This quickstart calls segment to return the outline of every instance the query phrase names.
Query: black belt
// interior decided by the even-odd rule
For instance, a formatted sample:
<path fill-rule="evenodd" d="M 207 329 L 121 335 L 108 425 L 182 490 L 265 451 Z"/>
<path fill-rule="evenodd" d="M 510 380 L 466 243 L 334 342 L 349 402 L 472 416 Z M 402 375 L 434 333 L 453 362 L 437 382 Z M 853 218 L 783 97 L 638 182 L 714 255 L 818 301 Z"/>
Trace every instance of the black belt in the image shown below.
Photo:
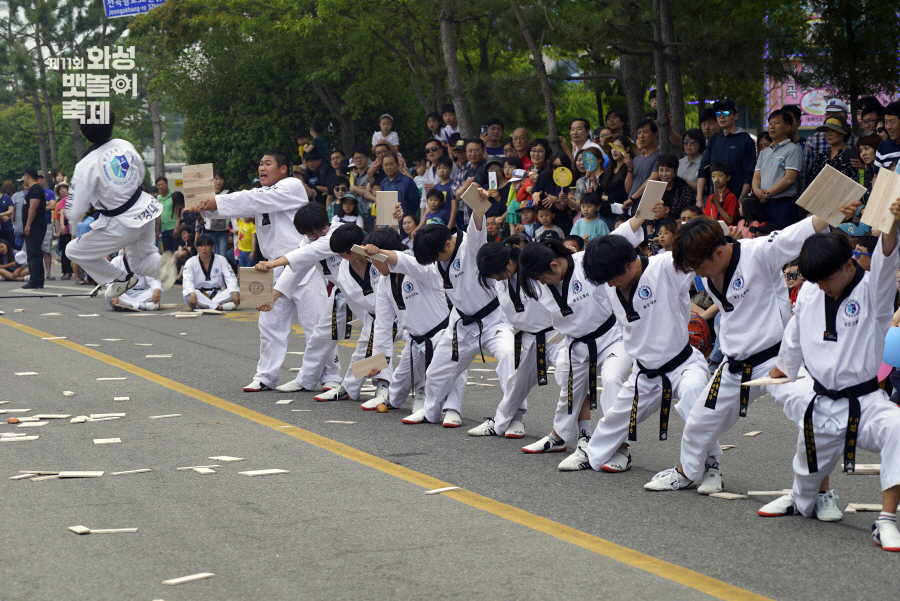
<path fill-rule="evenodd" d="M 518 369 L 521 356 L 522 340 L 524 334 L 530 334 L 535 336 L 536 352 L 536 363 L 538 375 L 538 385 L 542 386 L 547 384 L 546 366 L 546 333 L 553 331 L 552 326 L 535 333 L 521 331 L 517 332 L 514 339 L 514 369 Z"/>
<path fill-rule="evenodd" d="M 370 328 L 369 337 L 365 358 L 371 357 L 373 352 L 374 331 L 375 323 L 375 317 L 376 317 L 374 313 L 369 313 L 371 320 L 371 324 Z"/>
<path fill-rule="evenodd" d="M 597 407 L 596 392 L 596 386 L 598 351 L 596 344 L 596 339 L 602 336 L 614 327 L 616 322 L 615 315 L 611 314 L 609 317 L 598 329 L 584 337 L 574 338 L 568 348 L 568 355 L 569 367 L 567 399 L 568 414 L 572 415 L 573 409 L 573 386 L 572 349 L 575 344 L 582 343 L 586 344 L 588 348 L 589 360 L 589 372 L 588 377 L 590 404 L 590 409 L 594 411 Z"/>
<path fill-rule="evenodd" d="M 464 326 L 477 323 L 479 330 L 478 340 L 483 364 L 486 363 L 481 343 L 481 337 L 483 330 L 482 320 L 499 307 L 499 299 L 496 297 L 492 300 L 473 315 L 466 315 L 456 309 L 460 316 L 453 325 L 452 349 L 452 361 L 459 362 L 458 348 L 457 325 L 461 320 Z"/>
<path fill-rule="evenodd" d="M 804 437 L 807 455 L 808 471 L 813 474 L 818 471 L 814 432 L 813 418 L 815 402 L 818 396 L 825 396 L 834 400 L 848 398 L 848 422 L 844 450 L 844 472 L 855 472 L 855 458 L 856 440 L 861 414 L 859 397 L 874 392 L 879 389 L 878 380 L 873 379 L 842 390 L 828 390 L 821 383 L 814 379 L 814 388 L 815 396 L 806 408 L 803 424 Z"/>
<path fill-rule="evenodd" d="M 411 343 L 420 344 L 424 343 L 426 351 L 426 372 L 430 365 L 433 355 L 433 348 L 432 337 L 442 330 L 446 328 L 449 322 L 449 314 L 444 319 L 431 330 L 425 334 L 420 336 L 409 334 Z M 410 363 L 411 393 L 415 394 L 415 380 L 414 363 L 411 348 L 410 351 Z"/>
<path fill-rule="evenodd" d="M 103 215 L 109 217 L 115 217 L 124 213 L 133 207 L 140 198 L 142 194 L 140 186 L 137 189 L 125 203 L 118 207 L 113 209 L 99 209 L 96 211 Z"/>
<path fill-rule="evenodd" d="M 780 341 L 773 346 L 756 353 L 742 360 L 727 357 L 723 365 L 717 370 L 705 404 L 706 408 L 715 410 L 722 372 L 726 363 L 729 373 L 741 373 L 740 400 L 740 406 L 739 413 L 740 417 L 746 417 L 749 401 L 749 387 L 743 385 L 752 379 L 752 369 L 778 356 L 780 348 Z"/>
<path fill-rule="evenodd" d="M 333 305 L 331 323 L 331 340 L 339 340 L 337 322 L 338 296 L 341 292 L 339 288 L 334 288 Z M 352 311 L 348 303 L 345 303 L 345 332 L 344 339 L 350 339 L 352 334 L 352 326 L 350 322 L 353 318 Z"/>
<path fill-rule="evenodd" d="M 199 291 L 210 300 L 221 290 L 217 287 L 213 287 L 211 288 L 198 288 Z"/>
<path fill-rule="evenodd" d="M 628 441 L 636 441 L 637 412 L 639 397 L 639 378 L 642 373 L 649 378 L 661 377 L 663 389 L 660 413 L 660 423 L 659 440 L 667 440 L 667 430 L 672 398 L 672 384 L 667 374 L 677 368 L 687 360 L 693 354 L 693 348 L 689 343 L 678 355 L 657 369 L 649 369 L 636 360 L 639 370 L 635 380 L 635 392 L 630 420 Z"/>

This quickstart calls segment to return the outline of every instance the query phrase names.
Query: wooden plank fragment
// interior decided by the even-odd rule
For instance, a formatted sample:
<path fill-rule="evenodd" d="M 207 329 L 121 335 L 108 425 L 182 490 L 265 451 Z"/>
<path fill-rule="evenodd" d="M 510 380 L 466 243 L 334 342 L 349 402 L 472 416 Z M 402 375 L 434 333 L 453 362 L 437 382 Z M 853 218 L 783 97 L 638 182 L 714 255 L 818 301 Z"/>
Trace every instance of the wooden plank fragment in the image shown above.
<path fill-rule="evenodd" d="M 57 475 L 61 478 L 91 478 L 102 477 L 105 471 L 62 471 Z"/>
<path fill-rule="evenodd" d="M 240 475 L 253 476 L 275 475 L 280 474 L 286 474 L 290 472 L 282 469 L 263 469 L 261 470 L 253 470 L 249 471 L 239 472 Z"/>
<path fill-rule="evenodd" d="M 152 469 L 147 468 L 143 468 L 145 469 L 127 470 L 128 471 L 113 472 L 109 475 L 113 476 L 122 475 L 152 472 Z"/>
<path fill-rule="evenodd" d="M 212 573 L 200 573 L 191 575 L 167 580 L 162 582 L 163 584 L 172 585 L 178 585 L 182 584 L 210 578 L 215 575 Z"/>
<path fill-rule="evenodd" d="M 455 490 L 461 490 L 461 488 L 457 486 L 452 486 L 425 491 L 424 494 L 429 495 L 433 495 Z"/>
<path fill-rule="evenodd" d="M 797 200 L 796 204 L 822 219 L 835 228 L 846 219 L 839 207 L 861 199 L 866 192 L 866 188 L 832 167 L 826 164 L 815 179 Z"/>

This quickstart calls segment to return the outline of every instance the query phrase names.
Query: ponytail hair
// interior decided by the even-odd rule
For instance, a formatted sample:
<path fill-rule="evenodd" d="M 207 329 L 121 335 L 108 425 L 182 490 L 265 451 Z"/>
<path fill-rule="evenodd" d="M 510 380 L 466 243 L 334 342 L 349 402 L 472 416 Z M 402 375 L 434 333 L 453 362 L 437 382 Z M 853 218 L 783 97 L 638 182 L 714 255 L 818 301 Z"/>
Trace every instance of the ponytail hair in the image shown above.
<path fill-rule="evenodd" d="M 492 277 L 505 272 L 510 261 L 518 264 L 521 250 L 519 243 L 522 238 L 515 236 L 509 236 L 501 242 L 488 242 L 479 249 L 476 259 L 479 283 L 485 290 L 493 290 Z"/>
<path fill-rule="evenodd" d="M 549 238 L 539 242 L 532 242 L 526 245 L 520 252 L 518 273 L 520 278 L 520 284 L 526 295 L 533 299 L 538 299 L 537 278 L 552 271 L 550 264 L 561 258 L 571 260 L 572 251 L 559 240 Z"/>

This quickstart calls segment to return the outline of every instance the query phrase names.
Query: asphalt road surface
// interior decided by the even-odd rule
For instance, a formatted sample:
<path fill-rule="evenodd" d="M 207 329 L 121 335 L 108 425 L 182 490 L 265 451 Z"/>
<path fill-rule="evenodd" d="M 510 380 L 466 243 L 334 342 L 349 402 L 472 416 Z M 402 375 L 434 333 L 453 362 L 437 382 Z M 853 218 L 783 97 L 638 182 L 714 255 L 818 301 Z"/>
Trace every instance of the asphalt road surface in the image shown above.
<path fill-rule="evenodd" d="M 359 410 L 359 402 L 314 403 L 311 393 L 243 393 L 258 360 L 257 314 L 247 309 L 229 315 L 181 319 L 159 314 L 112 313 L 101 297 L 40 298 L 4 281 L 0 289 L 0 331 L 3 380 L 0 433 L 39 435 L 37 441 L 0 441 L 0 495 L 5 520 L 0 547 L 0 600 L 84 600 L 479 599 L 681 599 L 883 600 L 896 598 L 899 557 L 874 547 L 869 534 L 876 513 L 847 514 L 838 524 L 794 517 L 760 518 L 755 511 L 774 496 L 729 500 L 699 496 L 695 491 L 652 493 L 641 488 L 655 473 L 676 463 L 681 419 L 673 420 L 668 443 L 655 440 L 653 420 L 645 423 L 633 448 L 634 468 L 625 474 L 561 473 L 555 467 L 567 454 L 525 455 L 519 448 L 548 433 L 558 390 L 552 384 L 531 393 L 524 440 L 468 437 L 465 432 L 491 414 L 501 395 L 491 361 L 473 364 L 469 381 L 493 386 L 467 386 L 461 429 L 399 423 L 410 409 L 381 414 Z M 725 452 L 722 467 L 727 491 L 741 493 L 789 488 L 797 430 L 766 397 L 720 441 L 736 447 Z M 832 478 L 840 503 L 880 503 L 879 476 L 834 474 Z M 48 419 L 44 427 L 7 426 L 5 417 L 41 414 L 88 415 L 125 412 L 121 419 L 72 424 L 69 419 Z M 101 478 L 10 480 L 22 471 L 103 470 Z M 138 532 L 76 535 L 67 529 L 77 524 L 93 529 L 136 528 Z M 303 355 L 289 353 L 282 369 L 282 383 L 294 377 Z M 79 294 L 84 288 L 49 281 L 43 293 Z M 171 587 L 164 580 L 206 572 L 214 577 Z M 303 352 L 303 333 L 296 324 L 289 350 Z M 247 477 L 239 471 L 283 469 L 287 474 Z M 428 496 L 423 491 L 454 485 L 463 490 Z M 176 468 L 215 465 L 212 475 Z M 344 341 L 339 348 L 345 369 L 352 346 Z M 862 454 L 859 463 L 881 463 L 878 455 Z M 224 455 L 245 459 L 233 463 L 209 459 Z M 121 438 L 120 444 L 94 444 L 106 438 Z M 181 301 L 177 287 L 166 301 Z M 113 471 L 153 470 L 114 476 Z"/>

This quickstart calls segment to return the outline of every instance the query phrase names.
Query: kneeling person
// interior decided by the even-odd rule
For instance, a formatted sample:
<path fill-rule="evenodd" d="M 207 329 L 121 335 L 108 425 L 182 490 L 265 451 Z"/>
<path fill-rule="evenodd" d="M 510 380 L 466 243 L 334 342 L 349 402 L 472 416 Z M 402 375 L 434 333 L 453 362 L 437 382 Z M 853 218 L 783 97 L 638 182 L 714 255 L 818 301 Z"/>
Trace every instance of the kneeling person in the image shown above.
<path fill-rule="evenodd" d="M 236 309 L 240 302 L 239 284 L 231 266 L 223 256 L 213 254 L 214 240 L 208 234 L 198 237 L 196 245 L 198 254 L 187 261 L 184 266 L 183 277 L 183 295 L 186 303 L 193 309 L 201 308 L 229 311 Z"/>
<path fill-rule="evenodd" d="M 126 308 L 144 311 L 154 311 L 159 310 L 163 295 L 162 285 L 158 279 L 142 275 L 137 277 L 137 283 L 131 288 L 118 297 L 106 299 L 112 309 L 120 311 Z M 110 262 L 116 267 L 131 271 L 126 253 L 123 249 L 121 254 L 113 258 Z"/>

